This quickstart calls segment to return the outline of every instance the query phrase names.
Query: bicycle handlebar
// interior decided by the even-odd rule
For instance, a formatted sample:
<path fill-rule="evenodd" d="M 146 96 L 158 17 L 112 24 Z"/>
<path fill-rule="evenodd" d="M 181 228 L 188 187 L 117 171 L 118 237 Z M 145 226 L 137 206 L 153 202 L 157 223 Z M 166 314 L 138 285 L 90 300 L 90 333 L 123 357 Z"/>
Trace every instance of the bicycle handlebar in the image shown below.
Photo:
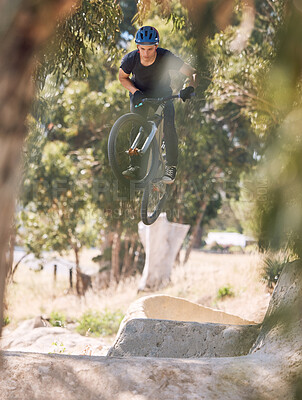
<path fill-rule="evenodd" d="M 135 108 L 137 108 L 141 106 L 145 103 L 149 102 L 150 103 L 164 103 L 164 102 L 178 98 L 180 98 L 180 93 L 176 95 L 167 96 L 169 97 L 151 98 L 146 98 L 142 100 L 139 104 L 135 105 Z M 190 97 L 195 96 L 195 92 L 194 92 L 192 93 L 191 93 Z"/>

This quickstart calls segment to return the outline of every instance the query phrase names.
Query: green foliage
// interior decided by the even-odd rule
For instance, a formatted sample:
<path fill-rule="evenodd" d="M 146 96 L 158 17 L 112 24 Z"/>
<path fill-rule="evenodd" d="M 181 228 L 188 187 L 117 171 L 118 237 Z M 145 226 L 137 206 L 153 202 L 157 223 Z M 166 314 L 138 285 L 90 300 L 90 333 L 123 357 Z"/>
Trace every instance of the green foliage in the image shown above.
<path fill-rule="evenodd" d="M 66 323 L 66 317 L 65 315 L 61 313 L 56 311 L 52 311 L 50 315 L 50 317 L 49 321 L 52 326 L 59 327 L 64 327 Z"/>
<path fill-rule="evenodd" d="M 259 226 L 259 222 L 256 216 L 256 205 L 257 201 L 262 201 L 265 199 L 267 190 L 266 184 L 266 180 L 261 182 L 259 180 L 259 186 L 257 186 L 255 178 L 253 169 L 246 173 L 242 173 L 240 176 L 239 191 L 239 195 L 237 199 L 230 199 L 230 205 L 232 210 L 235 216 L 239 222 L 242 228 L 244 234 L 253 237 Z"/>
<path fill-rule="evenodd" d="M 234 297 L 235 295 L 235 294 L 232 287 L 230 285 L 226 285 L 226 286 L 219 288 L 217 294 L 217 300 L 222 300 L 226 298 L 227 297 Z"/>
<path fill-rule="evenodd" d="M 101 313 L 93 310 L 88 310 L 90 311 L 85 312 L 82 316 L 78 321 L 79 324 L 76 329 L 81 335 L 104 336 L 108 336 L 117 333 L 120 324 L 124 316 L 121 311 L 112 312 L 107 310 Z"/>
<path fill-rule="evenodd" d="M 4 316 L 3 319 L 3 324 L 2 325 L 3 327 L 6 326 L 11 322 L 9 317 L 8 316 Z"/>
<path fill-rule="evenodd" d="M 244 63 L 247 63 L 247 56 L 240 64 L 240 57 L 233 55 L 233 61 L 238 63 L 232 68 L 226 65 L 228 58 L 219 44 L 219 35 L 203 47 L 203 61 L 206 53 L 211 70 L 207 70 L 206 65 L 198 63 L 199 39 L 189 21 L 185 30 L 182 25 L 186 19 L 180 18 L 187 15 L 187 11 L 178 7 L 173 3 L 169 20 L 177 19 L 182 22 L 180 26 L 174 25 L 173 35 L 169 35 L 163 27 L 159 24 L 163 45 L 180 55 L 184 60 L 197 67 L 199 71 L 201 84 L 196 97 L 190 102 L 184 104 L 175 102 L 176 112 L 176 125 L 179 137 L 179 146 L 180 152 L 177 184 L 173 188 L 170 201 L 167 206 L 167 214 L 169 219 L 181 220 L 194 226 L 199 211 L 206 203 L 206 211 L 202 221 L 203 225 L 215 217 L 222 204 L 221 194 L 225 193 L 227 198 L 238 197 L 239 187 L 239 178 L 242 172 L 251 168 L 256 162 L 254 155 L 259 149 L 256 137 L 245 114 L 227 98 L 223 101 L 220 87 L 226 84 L 226 77 L 222 80 L 222 74 L 229 74 L 228 78 L 233 79 L 236 74 L 241 74 Z M 225 43 L 231 40 L 231 33 L 221 34 Z M 175 88 L 179 89 L 184 81 L 174 80 Z M 158 19 L 154 18 L 146 22 L 156 25 Z M 244 85 L 249 71 L 239 81 Z M 204 92 L 210 79 L 210 73 L 212 81 L 211 86 Z M 172 25 L 171 21 L 166 29 Z"/>
<path fill-rule="evenodd" d="M 290 260 L 290 256 L 286 253 L 282 252 L 276 253 L 268 253 L 265 257 L 262 263 L 262 267 L 261 278 L 266 284 L 269 289 L 273 289 L 277 282 L 282 271 L 284 267 Z"/>
<path fill-rule="evenodd" d="M 271 248 L 277 250 L 284 247 L 290 248 L 293 252 L 301 257 L 302 253 L 301 239 L 302 237 L 302 216 L 301 207 L 302 195 L 301 176 L 302 172 L 301 163 L 302 150 L 300 125 L 302 120 L 302 113 L 301 109 L 296 109 L 289 114 L 277 133 L 277 136 L 266 154 L 266 158 L 258 175 L 258 179 L 256 189 L 258 189 L 261 181 L 266 182 L 265 190 L 266 188 L 265 198 L 258 199 L 256 205 L 256 210 L 258 218 L 260 222 L 256 234 L 262 248 Z"/>
<path fill-rule="evenodd" d="M 116 54 L 116 43 L 119 37 L 119 25 L 122 19 L 122 15 L 120 7 L 117 1 L 113 0 L 83 0 L 75 13 L 69 18 L 58 24 L 55 34 L 45 53 L 41 55 L 42 61 L 42 65 L 39 71 L 37 78 L 42 87 L 48 74 L 56 74 L 57 80 L 62 82 L 66 75 L 80 78 L 87 77 L 89 72 L 87 66 L 88 49 L 101 50 L 102 46 L 106 46 L 109 50 L 111 60 Z"/>
<path fill-rule="evenodd" d="M 229 232 L 237 232 L 242 233 L 242 227 L 241 223 L 234 212 L 231 206 L 233 199 L 226 199 L 222 201 L 221 208 L 218 210 L 217 217 L 210 221 L 209 222 L 206 231 L 215 231 L 220 232 L 224 231 Z"/>
<path fill-rule="evenodd" d="M 111 174 L 107 158 L 107 140 L 110 129 L 116 118 L 128 110 L 128 94 L 116 79 L 119 64 L 115 61 L 108 62 L 112 52 L 110 47 L 121 35 L 112 33 L 120 21 L 120 9 L 115 1 L 109 11 L 109 1 L 96 2 L 89 0 L 83 2 L 82 13 L 76 13 L 67 25 L 67 34 L 56 41 L 61 44 L 62 52 L 55 53 L 58 67 L 60 58 L 67 58 L 67 69 L 74 72 L 73 65 L 81 65 L 73 76 L 77 79 L 65 79 L 60 87 L 51 79 L 47 79 L 43 97 L 50 107 L 43 105 L 45 112 L 38 113 L 42 126 L 46 126 L 44 134 L 48 141 L 55 143 L 54 147 L 45 146 L 41 135 L 41 149 L 36 156 L 37 162 L 29 162 L 32 171 L 25 183 L 25 204 L 31 216 L 31 232 L 27 237 L 32 248 L 41 248 L 43 237 L 52 238 L 50 248 L 58 248 L 59 241 L 65 245 L 81 247 L 89 230 L 85 228 L 88 213 L 91 221 L 98 221 L 98 228 L 107 231 L 119 231 L 122 237 L 128 230 L 135 231 L 139 217 L 137 212 L 139 199 L 127 204 Z M 272 130 L 279 120 L 278 107 L 270 105 L 263 82 L 276 55 L 276 34 L 282 21 L 280 10 L 283 2 L 278 0 L 274 4 L 257 2 L 255 29 L 245 45 L 240 51 L 233 46 L 242 17 L 242 3 L 237 3 L 233 18 L 234 26 L 212 36 L 204 43 L 202 30 L 208 29 L 210 23 L 205 21 L 198 27 L 192 20 L 192 10 L 187 10 L 177 2 L 165 2 L 172 7 L 166 7 L 159 17 L 151 6 L 150 20 L 143 22 L 157 26 L 161 36 L 161 46 L 168 48 L 197 68 L 201 78 L 200 88 L 194 101 L 176 104 L 176 120 L 180 141 L 180 156 L 178 182 L 174 187 L 168 207 L 168 217 L 193 225 L 200 210 L 207 204 L 202 223 L 207 223 L 216 216 L 223 203 L 223 197 L 238 199 L 240 174 L 257 164 L 259 154 L 263 153 L 263 134 Z M 54 187 L 59 187 L 61 180 L 67 180 L 66 193 L 73 194 L 70 199 L 51 196 Z M 127 10 L 127 3 L 122 1 L 121 6 L 127 15 L 128 32 L 135 32 L 128 23 L 134 12 L 134 4 Z M 45 182 L 38 185 L 40 196 L 30 198 L 31 186 L 36 177 Z M 37 204 L 40 211 L 53 217 L 46 222 L 35 220 Z M 100 20 L 106 27 L 95 34 L 97 17 L 102 18 L 101 13 L 106 14 L 106 19 Z M 175 92 L 184 84 L 183 79 L 173 77 Z M 53 209 L 58 214 L 66 216 L 64 224 L 56 221 Z M 60 235 L 50 233 L 48 226 L 59 228 Z M 93 237 L 86 243 L 91 243 L 99 237 L 94 230 Z M 65 40 L 71 43 L 70 51 L 66 51 Z M 81 227 L 83 232 L 81 237 L 75 234 Z M 89 76 L 81 79 L 88 72 L 85 67 L 89 67 Z M 102 57 L 95 53 L 101 49 Z M 74 220 L 80 221 L 76 229 Z M 52 97 L 48 96 L 47 90 L 52 92 Z M 79 211 L 72 215 L 71 209 Z M 130 50 L 136 46 L 133 41 Z M 41 226 L 43 234 L 38 235 Z M 162 17 L 169 21 L 166 25 Z M 42 201 L 42 195 L 48 199 Z M 78 39 L 74 41 L 73 33 Z M 53 68 L 48 71 L 56 73 Z M 75 183 L 77 191 L 73 192 Z"/>
<path fill-rule="evenodd" d="M 45 143 L 38 165 L 34 162 L 30 163 L 24 180 L 22 197 L 21 198 L 23 206 L 19 214 L 23 227 L 22 235 L 25 247 L 39 257 L 41 251 L 50 250 L 61 252 L 70 249 L 80 249 L 83 245 L 92 246 L 95 242 L 98 229 L 98 224 L 94 221 L 97 217 L 97 212 L 91 203 L 91 188 L 89 191 L 89 181 L 92 160 L 89 150 L 83 150 L 75 157 L 68 153 L 68 144 L 58 141 Z"/>
<path fill-rule="evenodd" d="M 136 231 L 139 217 L 138 207 L 126 203 L 109 166 L 107 155 L 107 142 L 110 128 L 118 117 L 129 110 L 128 92 L 116 81 L 118 66 L 109 64 L 106 57 L 102 57 L 87 49 L 86 57 L 90 72 L 88 79 L 66 79 L 59 87 L 54 78 L 48 77 L 41 95 L 41 100 L 32 111 L 39 122 L 31 118 L 29 122 L 29 135 L 25 150 L 27 167 L 25 171 L 22 191 L 19 217 L 24 228 L 19 231 L 24 247 L 38 256 L 45 250 L 63 252 L 70 249 L 79 252 L 83 246 L 92 246 L 102 242 L 104 237 L 118 228 L 121 236 L 132 231 Z M 103 46 L 103 53 L 110 54 Z"/>

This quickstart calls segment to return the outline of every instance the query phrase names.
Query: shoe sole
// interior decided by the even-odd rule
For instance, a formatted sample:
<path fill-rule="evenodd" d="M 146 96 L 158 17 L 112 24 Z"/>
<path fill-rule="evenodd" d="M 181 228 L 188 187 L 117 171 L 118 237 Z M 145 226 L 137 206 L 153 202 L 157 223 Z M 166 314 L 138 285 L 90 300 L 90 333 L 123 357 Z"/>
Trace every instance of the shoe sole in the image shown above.
<path fill-rule="evenodd" d="M 169 185 L 174 183 L 175 182 L 175 178 L 174 180 L 167 181 L 163 179 L 162 182 L 165 184 Z"/>
<path fill-rule="evenodd" d="M 125 175 L 123 175 L 124 177 L 125 178 L 129 180 L 138 180 L 138 177 L 129 176 Z"/>

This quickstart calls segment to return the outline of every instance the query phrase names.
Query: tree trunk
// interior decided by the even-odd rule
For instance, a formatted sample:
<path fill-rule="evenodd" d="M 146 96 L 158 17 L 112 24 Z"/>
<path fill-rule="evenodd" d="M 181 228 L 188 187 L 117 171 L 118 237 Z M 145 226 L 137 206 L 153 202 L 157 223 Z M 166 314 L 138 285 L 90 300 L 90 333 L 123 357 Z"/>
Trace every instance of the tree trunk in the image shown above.
<path fill-rule="evenodd" d="M 136 250 L 134 254 L 133 267 L 133 271 L 136 271 L 138 267 L 139 258 L 142 250 L 142 245 L 139 243 Z"/>
<path fill-rule="evenodd" d="M 1 306 L 0 317 L 0 335 L 1 331 L 3 318 L 3 308 L 2 308 L 4 296 L 6 279 L 8 271 L 8 267 L 6 255 L 7 253 L 12 220 L 14 211 L 14 204 L 16 196 L 16 188 L 18 185 L 18 166 L 20 162 L 20 158 L 22 145 L 22 138 L 6 137 L 2 134 L 1 130 L 3 109 L 1 111 L 1 100 L 0 103 L 0 194 L 1 192 L 0 199 L 0 302 Z M 1 75 L 0 78 L 0 87 L 2 87 L 1 82 Z"/>
<path fill-rule="evenodd" d="M 76 291 L 79 296 L 84 296 L 87 290 L 92 287 L 92 283 L 91 276 L 90 276 L 86 274 L 81 271 L 80 266 L 79 256 L 80 250 L 76 245 L 73 249 L 75 253 L 76 265 Z"/>
<path fill-rule="evenodd" d="M 73 288 L 73 270 L 71 267 L 69 270 L 69 280 L 70 290 L 74 289 Z"/>
<path fill-rule="evenodd" d="M 125 239 L 125 253 L 122 271 L 123 278 L 128 276 L 132 274 L 133 269 L 134 253 L 135 244 L 137 240 L 137 238 L 136 234 L 132 234 L 131 239 L 130 241 L 128 236 L 126 241 Z M 129 245 L 129 240 L 130 242 L 130 248 Z"/>
<path fill-rule="evenodd" d="M 7 282 L 11 281 L 13 278 L 14 269 L 13 265 L 14 259 L 14 252 L 16 237 L 16 230 L 15 226 L 14 226 L 11 231 L 9 242 L 9 248 L 7 254 Z M 22 260 L 24 257 L 23 255 Z"/>
<path fill-rule="evenodd" d="M 17 261 L 15 265 L 14 264 L 11 270 L 9 270 L 7 278 L 7 283 L 9 282 L 13 282 L 14 280 L 14 276 L 16 272 L 18 267 L 23 260 L 30 254 L 28 253 L 26 253 Z"/>
<path fill-rule="evenodd" d="M 203 226 L 200 225 L 197 232 L 195 240 L 193 244 L 193 248 L 198 248 L 202 247 L 203 240 L 202 242 L 203 234 Z"/>
<path fill-rule="evenodd" d="M 73 0 L 33 1 L 24 0 L 18 2 L 18 6 L 14 6 L 11 0 L 3 0 L 0 4 L 1 25 L 0 48 L 0 194 L 0 321 L 0 335 L 2 330 L 3 310 L 3 302 L 7 272 L 6 256 L 18 185 L 23 144 L 26 133 L 25 120 L 34 96 L 32 75 L 36 66 L 36 56 L 42 49 L 47 40 L 53 32 L 58 18 L 65 15 L 77 1 Z"/>
<path fill-rule="evenodd" d="M 118 283 L 120 278 L 120 253 L 121 243 L 120 236 L 121 224 L 119 220 L 117 224 L 116 231 L 113 235 L 112 247 L 111 268 L 111 281 L 114 281 Z"/>
<path fill-rule="evenodd" d="M 79 251 L 77 247 L 75 247 L 73 248 L 74 252 L 76 265 L 76 291 L 78 295 L 81 295 L 82 284 L 81 279 L 81 273 L 79 265 Z"/>
<path fill-rule="evenodd" d="M 130 259 L 129 237 L 127 233 L 124 240 L 124 255 L 123 260 L 122 269 L 121 273 L 122 277 L 125 276 L 126 271 L 129 269 Z"/>
<path fill-rule="evenodd" d="M 183 241 L 186 236 L 190 226 L 176 223 L 172 223 L 168 221 L 165 214 L 161 214 L 155 224 L 147 226 L 140 222 L 138 228 L 138 232 L 146 253 L 144 268 L 142 277 L 139 283 L 139 290 L 156 290 L 165 286 L 170 282 L 171 274 L 177 254 L 182 245 Z"/>
<path fill-rule="evenodd" d="M 200 225 L 203 219 L 205 211 L 207 206 L 207 202 L 204 202 L 201 207 L 197 217 L 196 222 L 192 230 L 192 234 L 191 232 L 189 243 L 186 252 L 184 260 L 184 264 L 187 262 L 192 249 L 194 244 L 195 243 L 199 228 Z"/>

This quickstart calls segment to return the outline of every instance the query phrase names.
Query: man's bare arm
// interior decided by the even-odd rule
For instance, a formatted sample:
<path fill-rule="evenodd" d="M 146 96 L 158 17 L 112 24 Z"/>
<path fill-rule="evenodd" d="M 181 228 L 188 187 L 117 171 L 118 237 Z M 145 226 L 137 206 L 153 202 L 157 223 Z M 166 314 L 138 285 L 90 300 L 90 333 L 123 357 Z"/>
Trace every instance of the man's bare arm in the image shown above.
<path fill-rule="evenodd" d="M 189 86 L 193 86 L 195 89 L 198 85 L 197 71 L 188 64 L 184 63 L 180 70 L 180 72 L 186 76 L 190 79 L 189 84 Z"/>
<path fill-rule="evenodd" d="M 130 74 L 126 74 L 120 67 L 119 72 L 119 80 L 121 83 L 123 87 L 124 87 L 133 94 L 140 89 L 137 89 L 133 83 L 129 78 Z"/>

